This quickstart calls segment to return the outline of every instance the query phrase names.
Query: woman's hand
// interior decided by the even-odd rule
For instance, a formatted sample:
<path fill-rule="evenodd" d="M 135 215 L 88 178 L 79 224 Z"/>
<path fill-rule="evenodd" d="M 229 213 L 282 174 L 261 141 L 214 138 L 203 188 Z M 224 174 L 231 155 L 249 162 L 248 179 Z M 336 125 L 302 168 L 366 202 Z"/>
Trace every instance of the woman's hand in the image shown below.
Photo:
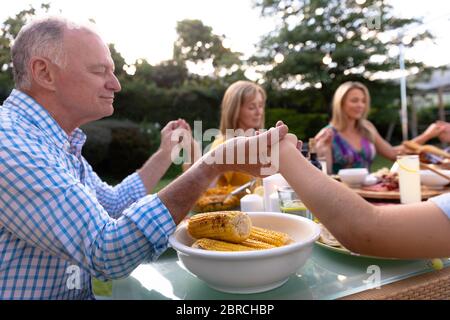
<path fill-rule="evenodd" d="M 425 130 L 423 134 L 427 139 L 428 140 L 435 138 L 439 136 L 445 131 L 446 127 L 446 123 L 441 121 L 436 121 L 438 122 L 433 123 Z"/>
<path fill-rule="evenodd" d="M 255 176 L 265 176 L 274 174 L 278 171 L 279 161 L 279 142 L 285 138 L 288 132 L 288 128 L 283 122 L 278 121 L 276 127 L 262 133 L 256 132 L 256 135 L 251 137 L 244 137 L 240 136 L 227 141 L 208 153 L 202 158 L 204 163 L 208 165 L 212 165 L 221 173 L 228 171 L 236 171 L 243 172 Z M 296 143 L 296 136 L 287 138 L 293 143 Z"/>
<path fill-rule="evenodd" d="M 167 159 L 171 161 L 171 157 L 178 156 L 179 152 L 183 149 L 187 152 L 191 154 L 190 163 L 195 162 L 201 155 L 201 151 L 200 147 L 193 137 L 191 129 L 189 125 L 186 121 L 182 119 L 178 119 L 169 122 L 161 131 L 161 140 L 159 149 L 160 153 L 164 155 Z"/>
<path fill-rule="evenodd" d="M 181 143 L 181 147 L 185 152 L 186 156 L 185 157 L 184 170 L 194 163 L 202 156 L 202 152 L 200 144 L 194 139 L 190 125 L 184 120 L 180 118 L 180 127 L 186 131 L 181 138 L 180 145 Z"/>
<path fill-rule="evenodd" d="M 419 144 L 424 144 L 428 142 L 430 140 L 437 137 L 442 141 L 440 142 L 450 142 L 450 124 L 446 122 L 441 121 L 437 121 L 434 123 L 430 124 L 426 130 L 418 136 L 411 140 Z"/>
<path fill-rule="evenodd" d="M 331 128 L 324 128 L 318 133 L 314 139 L 315 139 L 316 147 L 316 151 L 319 156 L 323 156 L 332 149 L 331 148 L 333 137 L 333 132 Z"/>
<path fill-rule="evenodd" d="M 450 141 L 450 123 L 442 121 L 437 121 L 436 124 L 442 128 L 442 130 L 439 134 L 438 137 L 441 142 L 445 143 L 449 143 Z"/>
<path fill-rule="evenodd" d="M 180 120 L 175 120 L 168 122 L 163 128 L 161 131 L 160 147 L 158 148 L 165 154 L 170 155 L 174 147 L 180 143 L 179 138 L 175 139 L 175 131 L 182 125 L 182 121 Z"/>

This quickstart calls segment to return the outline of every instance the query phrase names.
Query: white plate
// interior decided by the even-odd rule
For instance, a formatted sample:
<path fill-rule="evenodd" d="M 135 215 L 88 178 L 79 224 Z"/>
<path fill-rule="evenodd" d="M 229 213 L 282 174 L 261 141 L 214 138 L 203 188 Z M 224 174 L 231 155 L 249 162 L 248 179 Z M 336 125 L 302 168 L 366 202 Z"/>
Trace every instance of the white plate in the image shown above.
<path fill-rule="evenodd" d="M 397 260 L 396 258 L 392 258 L 380 257 L 363 255 L 355 253 L 352 252 L 345 248 L 341 247 L 336 247 L 325 244 L 319 241 L 314 242 L 321 247 L 337 253 L 358 257 L 374 259 L 393 260 Z"/>
<path fill-rule="evenodd" d="M 365 179 L 363 183 L 364 186 L 369 186 L 377 184 L 379 181 L 379 179 L 373 174 L 369 174 Z"/>

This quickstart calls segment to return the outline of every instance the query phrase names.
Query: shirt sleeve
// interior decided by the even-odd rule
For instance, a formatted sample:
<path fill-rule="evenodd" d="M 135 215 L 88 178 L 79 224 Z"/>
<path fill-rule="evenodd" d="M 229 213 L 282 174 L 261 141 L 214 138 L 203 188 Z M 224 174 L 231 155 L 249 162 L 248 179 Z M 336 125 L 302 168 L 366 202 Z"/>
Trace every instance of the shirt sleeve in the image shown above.
<path fill-rule="evenodd" d="M 38 141 L 16 140 L 6 139 L 0 146 L 0 206 L 2 210 L 0 217 L 0 225 L 16 237 L 59 258 L 75 263 L 100 279 L 125 277 L 143 261 L 156 259 L 168 247 L 168 237 L 174 232 L 176 225 L 167 209 L 156 195 L 145 196 L 124 210 L 122 215 L 117 219 L 112 218 L 92 193 L 71 174 L 70 170 L 62 165 L 56 156 L 51 157 L 55 152 L 50 145 Z"/>
<path fill-rule="evenodd" d="M 146 189 L 138 173 L 134 173 L 127 177 L 119 184 L 113 187 L 101 180 L 86 160 L 83 158 L 84 165 L 87 167 L 89 176 L 90 176 L 95 187 L 96 195 L 98 201 L 108 213 L 112 217 L 119 217 L 126 208 L 146 195 L 147 193 Z"/>
<path fill-rule="evenodd" d="M 427 201 L 431 201 L 432 202 L 440 208 L 446 216 L 450 219 L 450 193 L 446 193 L 439 196 L 431 198 Z"/>

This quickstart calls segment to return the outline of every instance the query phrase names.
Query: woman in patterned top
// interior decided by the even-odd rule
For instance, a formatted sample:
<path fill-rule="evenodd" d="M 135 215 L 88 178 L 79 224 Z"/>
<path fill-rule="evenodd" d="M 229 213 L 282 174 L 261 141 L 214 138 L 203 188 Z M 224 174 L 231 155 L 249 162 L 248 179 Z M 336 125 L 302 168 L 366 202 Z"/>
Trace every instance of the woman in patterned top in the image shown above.
<path fill-rule="evenodd" d="M 330 124 L 324 128 L 316 135 L 315 139 L 319 156 L 326 157 L 328 168 L 328 172 L 337 173 L 340 169 L 349 168 L 369 168 L 377 152 L 387 158 L 394 161 L 401 147 L 394 147 L 381 137 L 374 125 L 366 119 L 370 109 L 370 96 L 367 87 L 361 83 L 357 82 L 347 82 L 338 87 L 333 99 L 332 110 L 332 118 Z"/>

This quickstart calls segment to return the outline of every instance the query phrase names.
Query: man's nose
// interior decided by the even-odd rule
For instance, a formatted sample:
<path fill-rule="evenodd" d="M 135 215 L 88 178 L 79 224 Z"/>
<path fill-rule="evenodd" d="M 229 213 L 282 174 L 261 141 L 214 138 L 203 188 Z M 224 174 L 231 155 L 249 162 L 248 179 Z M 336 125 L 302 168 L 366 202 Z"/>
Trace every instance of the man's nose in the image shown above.
<path fill-rule="evenodd" d="M 115 92 L 119 92 L 121 90 L 121 86 L 119 81 L 117 77 L 116 77 L 113 73 L 111 77 L 106 84 L 107 89 Z"/>

